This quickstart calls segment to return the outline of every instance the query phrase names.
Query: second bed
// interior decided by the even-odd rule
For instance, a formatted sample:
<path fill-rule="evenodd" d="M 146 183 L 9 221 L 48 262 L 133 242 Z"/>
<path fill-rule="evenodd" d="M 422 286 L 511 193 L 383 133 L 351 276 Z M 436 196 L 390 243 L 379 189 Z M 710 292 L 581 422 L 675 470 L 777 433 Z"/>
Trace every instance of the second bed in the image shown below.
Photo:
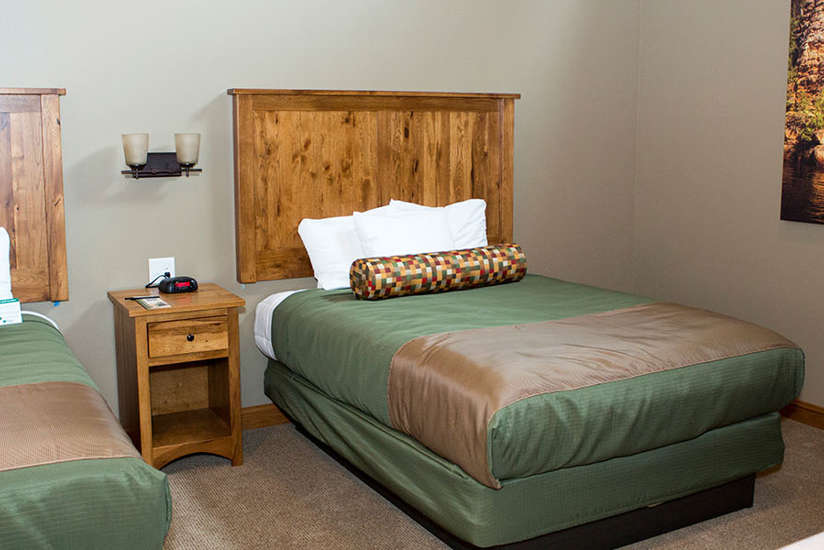
<path fill-rule="evenodd" d="M 414 296 L 374 302 L 358 301 L 350 291 L 309 290 L 287 296 L 274 310 L 270 324 L 273 353 L 264 383 L 271 399 L 311 433 L 450 532 L 478 547 L 522 540 L 668 500 L 735 480 L 780 463 L 784 454 L 777 411 L 798 395 L 803 379 L 803 353 L 793 343 L 771 331 L 717 314 L 530 274 L 522 282 L 443 294 Z"/>

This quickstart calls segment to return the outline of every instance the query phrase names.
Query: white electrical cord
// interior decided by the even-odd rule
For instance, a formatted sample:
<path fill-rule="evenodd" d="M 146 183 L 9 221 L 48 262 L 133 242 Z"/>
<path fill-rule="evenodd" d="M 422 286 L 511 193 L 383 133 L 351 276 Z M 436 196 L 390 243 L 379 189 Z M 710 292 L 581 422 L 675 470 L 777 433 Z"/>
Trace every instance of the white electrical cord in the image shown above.
<path fill-rule="evenodd" d="M 41 318 L 45 320 L 49 323 L 57 330 L 62 334 L 62 331 L 58 325 L 54 320 L 47 316 L 37 312 L 32 311 L 22 310 L 20 314 L 25 314 L 35 316 Z"/>

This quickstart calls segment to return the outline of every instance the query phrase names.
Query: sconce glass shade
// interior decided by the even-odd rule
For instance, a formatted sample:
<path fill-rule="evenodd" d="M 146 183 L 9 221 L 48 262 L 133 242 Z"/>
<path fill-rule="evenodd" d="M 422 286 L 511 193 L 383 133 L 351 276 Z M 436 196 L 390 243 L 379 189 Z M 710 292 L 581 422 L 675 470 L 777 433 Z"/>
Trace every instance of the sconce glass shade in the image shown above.
<path fill-rule="evenodd" d="M 122 142 L 127 166 L 133 167 L 146 165 L 147 157 L 149 142 L 149 133 L 137 133 L 133 134 L 122 134 Z"/>
<path fill-rule="evenodd" d="M 183 166 L 193 166 L 197 164 L 199 155 L 200 133 L 175 133 L 175 139 L 176 155 L 178 163 Z"/>

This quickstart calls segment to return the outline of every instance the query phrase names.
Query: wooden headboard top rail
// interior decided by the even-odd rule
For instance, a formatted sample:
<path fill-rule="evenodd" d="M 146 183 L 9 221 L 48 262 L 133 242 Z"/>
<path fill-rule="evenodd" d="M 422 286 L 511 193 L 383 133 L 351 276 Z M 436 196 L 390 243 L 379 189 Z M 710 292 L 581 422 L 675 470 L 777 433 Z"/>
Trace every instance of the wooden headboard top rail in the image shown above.
<path fill-rule="evenodd" d="M 64 207 L 63 200 L 63 174 L 59 96 L 66 94 L 63 88 L 0 88 L 0 225 L 8 230 L 11 242 L 10 259 L 13 295 L 22 302 L 61 301 L 68 299 L 68 286 Z"/>
<path fill-rule="evenodd" d="M 66 90 L 62 88 L 0 88 L 0 95 L 59 95 L 61 96 L 66 94 Z"/>
<path fill-rule="evenodd" d="M 301 219 L 347 215 L 386 204 L 392 198 L 436 206 L 470 198 L 484 198 L 487 202 L 487 227 L 490 243 L 512 240 L 514 102 L 520 94 L 432 92 L 231 89 L 234 114 L 236 251 L 238 282 L 246 282 L 312 276 L 312 270 L 296 228 Z"/>
<path fill-rule="evenodd" d="M 263 89 L 231 88 L 226 91 L 230 95 L 292 95 L 315 96 L 362 96 L 385 97 L 434 97 L 457 98 L 479 98 L 502 99 L 518 99 L 522 96 L 518 93 L 489 93 L 467 92 L 444 92 L 422 91 L 379 91 L 357 90 L 299 90 L 277 89 Z"/>

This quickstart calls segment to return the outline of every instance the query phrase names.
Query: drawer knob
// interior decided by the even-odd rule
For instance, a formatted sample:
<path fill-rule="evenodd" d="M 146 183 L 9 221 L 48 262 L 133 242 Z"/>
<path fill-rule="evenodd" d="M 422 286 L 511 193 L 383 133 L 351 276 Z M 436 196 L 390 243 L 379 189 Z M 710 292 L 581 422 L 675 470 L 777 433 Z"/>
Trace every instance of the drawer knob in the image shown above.
<path fill-rule="evenodd" d="M 187 341 L 190 342 L 194 341 L 195 337 L 194 334 L 188 334 L 186 337 Z"/>

